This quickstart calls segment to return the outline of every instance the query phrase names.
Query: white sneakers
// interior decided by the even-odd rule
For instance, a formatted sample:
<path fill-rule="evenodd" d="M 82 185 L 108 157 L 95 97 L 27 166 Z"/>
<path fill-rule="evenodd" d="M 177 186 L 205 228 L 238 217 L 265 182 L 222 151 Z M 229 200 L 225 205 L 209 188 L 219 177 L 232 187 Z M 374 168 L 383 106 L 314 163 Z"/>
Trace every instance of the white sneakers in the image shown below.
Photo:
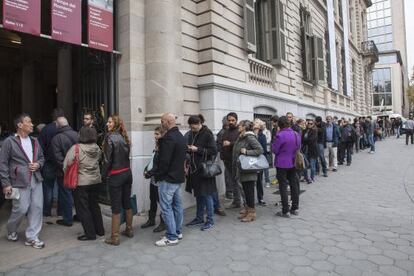
<path fill-rule="evenodd" d="M 27 246 L 31 246 L 36 249 L 41 249 L 45 247 L 45 243 L 39 239 L 37 238 L 33 240 L 26 240 L 25 245 Z"/>
<path fill-rule="evenodd" d="M 265 186 L 266 188 L 270 188 L 270 183 L 268 182 L 266 182 Z"/>
<path fill-rule="evenodd" d="M 177 245 L 179 242 L 178 238 L 177 240 L 169 240 L 168 238 L 164 237 L 158 241 L 155 242 L 155 245 L 161 247 Z"/>
<path fill-rule="evenodd" d="M 7 238 L 9 241 L 13 241 L 14 242 L 18 240 L 18 237 L 17 232 L 10 232 L 12 233 L 8 233 Z"/>

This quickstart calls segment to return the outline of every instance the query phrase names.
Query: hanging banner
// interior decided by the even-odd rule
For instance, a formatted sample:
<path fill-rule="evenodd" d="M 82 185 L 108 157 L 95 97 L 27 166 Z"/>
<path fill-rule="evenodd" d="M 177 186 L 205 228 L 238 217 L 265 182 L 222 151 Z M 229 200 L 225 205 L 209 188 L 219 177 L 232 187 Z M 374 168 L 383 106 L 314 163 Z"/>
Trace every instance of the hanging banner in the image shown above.
<path fill-rule="evenodd" d="M 53 39 L 80 45 L 81 44 L 82 36 L 81 0 L 51 0 L 52 25 L 51 23 L 52 29 L 51 34 Z"/>
<path fill-rule="evenodd" d="M 112 52 L 113 48 L 113 0 L 88 0 L 88 41 L 89 47 L 101 50 L 108 51 Z"/>
<path fill-rule="evenodd" d="M 3 0 L 3 27 L 12 30 L 31 34 L 40 36 L 41 22 L 41 0 Z"/>

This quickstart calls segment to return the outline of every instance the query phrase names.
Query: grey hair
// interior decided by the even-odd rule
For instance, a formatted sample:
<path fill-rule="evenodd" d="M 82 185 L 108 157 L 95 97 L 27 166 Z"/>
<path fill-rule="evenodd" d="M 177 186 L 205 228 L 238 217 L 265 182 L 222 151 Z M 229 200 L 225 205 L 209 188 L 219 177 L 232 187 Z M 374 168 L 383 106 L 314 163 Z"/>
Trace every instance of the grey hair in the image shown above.
<path fill-rule="evenodd" d="M 60 128 L 64 127 L 69 125 L 68 120 L 64 117 L 58 117 L 57 119 L 57 123 Z"/>

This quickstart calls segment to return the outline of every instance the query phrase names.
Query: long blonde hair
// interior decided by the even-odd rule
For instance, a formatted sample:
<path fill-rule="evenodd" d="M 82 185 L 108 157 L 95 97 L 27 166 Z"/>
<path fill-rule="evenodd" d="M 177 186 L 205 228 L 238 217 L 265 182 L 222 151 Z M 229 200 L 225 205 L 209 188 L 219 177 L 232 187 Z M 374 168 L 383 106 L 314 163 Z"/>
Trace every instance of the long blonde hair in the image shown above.
<path fill-rule="evenodd" d="M 123 120 L 118 114 L 114 114 L 109 117 L 110 119 L 111 117 L 114 123 L 114 127 L 112 131 L 113 132 L 119 132 L 123 137 L 128 145 L 131 145 L 130 138 L 129 140 L 128 134 Z"/>

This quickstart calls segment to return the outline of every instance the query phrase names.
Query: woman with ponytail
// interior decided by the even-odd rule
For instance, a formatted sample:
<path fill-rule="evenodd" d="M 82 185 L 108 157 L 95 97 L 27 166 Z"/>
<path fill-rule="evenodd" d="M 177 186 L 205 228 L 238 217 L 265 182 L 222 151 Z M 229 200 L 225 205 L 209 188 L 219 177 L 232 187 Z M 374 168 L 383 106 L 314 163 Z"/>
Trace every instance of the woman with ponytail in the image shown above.
<path fill-rule="evenodd" d="M 131 239 L 133 236 L 132 222 L 133 214 L 130 204 L 132 181 L 132 174 L 130 168 L 130 142 L 123 120 L 117 115 L 113 115 L 108 118 L 107 127 L 108 132 L 103 146 L 106 169 L 108 180 L 109 192 L 111 201 L 112 217 L 112 235 L 104 241 L 111 245 L 119 245 L 119 239 L 120 217 L 121 208 L 125 209 L 126 223 L 126 229 L 121 233 Z"/>

